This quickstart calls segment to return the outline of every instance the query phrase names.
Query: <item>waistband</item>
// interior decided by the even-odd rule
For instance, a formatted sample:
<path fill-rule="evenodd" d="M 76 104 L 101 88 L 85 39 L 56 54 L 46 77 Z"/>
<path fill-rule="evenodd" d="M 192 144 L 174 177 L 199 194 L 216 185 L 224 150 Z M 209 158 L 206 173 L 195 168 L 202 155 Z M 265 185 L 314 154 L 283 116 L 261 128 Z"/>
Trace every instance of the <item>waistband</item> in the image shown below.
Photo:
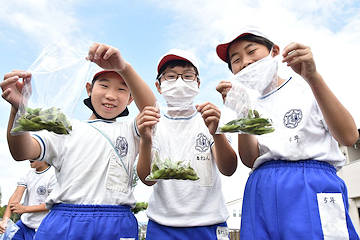
<path fill-rule="evenodd" d="M 112 213 L 117 212 L 130 212 L 130 206 L 122 205 L 86 205 L 70 204 L 66 204 L 63 203 L 59 204 L 55 204 L 51 210 L 52 211 L 73 212 L 103 212 L 101 213 L 108 212 Z"/>
<path fill-rule="evenodd" d="M 336 174 L 336 168 L 332 165 L 326 162 L 319 161 L 315 160 L 302 160 L 296 161 L 276 160 L 273 160 L 262 163 L 258 168 L 257 167 L 254 171 L 265 169 L 274 168 L 304 168 L 319 169 L 332 172 L 332 173 Z"/>

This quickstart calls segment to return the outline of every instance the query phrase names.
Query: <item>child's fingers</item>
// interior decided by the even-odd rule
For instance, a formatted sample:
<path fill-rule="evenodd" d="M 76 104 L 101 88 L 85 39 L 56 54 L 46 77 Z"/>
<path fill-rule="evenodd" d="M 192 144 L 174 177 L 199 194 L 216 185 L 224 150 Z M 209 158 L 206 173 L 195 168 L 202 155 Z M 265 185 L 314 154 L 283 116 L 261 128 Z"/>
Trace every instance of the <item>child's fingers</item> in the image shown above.
<path fill-rule="evenodd" d="M 200 112 L 202 111 L 205 106 L 209 104 L 209 102 L 204 102 L 206 103 L 203 103 L 195 105 L 197 111 Z"/>
<path fill-rule="evenodd" d="M 310 47 L 304 45 L 299 43 L 293 43 L 295 42 L 291 43 L 284 48 L 282 55 L 284 58 L 294 53 L 295 52 L 303 52 L 303 50 L 310 51 Z"/>
<path fill-rule="evenodd" d="M 203 118 L 206 119 L 209 117 L 213 117 L 220 118 L 221 113 L 218 107 L 211 103 L 205 103 L 205 104 L 201 109 L 199 112 L 201 112 Z"/>
<path fill-rule="evenodd" d="M 288 54 L 288 55 L 283 58 L 282 62 L 287 62 L 287 63 L 292 61 L 293 60 L 298 58 L 305 59 L 307 58 L 305 57 L 310 53 L 309 52 L 308 49 L 296 49 L 298 50 L 294 50 Z M 305 56 L 304 58 L 303 56 L 304 56 Z"/>
<path fill-rule="evenodd" d="M 94 60 L 94 56 L 97 49 L 100 44 L 101 43 L 94 43 L 89 47 L 88 56 L 87 55 L 86 59 L 92 61 Z"/>
<path fill-rule="evenodd" d="M 230 81 L 223 80 L 216 86 L 216 90 L 220 93 L 224 93 L 222 92 L 230 90 L 231 86 L 232 88 L 232 83 L 231 85 Z"/>
<path fill-rule="evenodd" d="M 151 122 L 152 125 L 158 122 L 160 117 L 160 114 L 158 113 L 158 109 L 154 107 L 153 107 L 148 106 L 144 108 L 141 113 L 138 114 L 137 119 L 137 124 L 138 126 L 142 125 L 147 122 Z"/>
<path fill-rule="evenodd" d="M 120 54 L 120 53 L 119 49 L 113 47 L 109 47 L 105 52 L 103 56 L 104 61 L 105 60 L 109 59 L 112 55 L 117 54 L 121 55 Z"/>
<path fill-rule="evenodd" d="M 94 54 L 94 59 L 97 60 L 98 60 L 103 56 L 105 52 L 105 51 L 110 47 L 104 44 L 99 44 Z"/>
<path fill-rule="evenodd" d="M 2 94 L 2 98 L 3 98 L 8 101 L 9 101 L 9 98 L 11 93 L 11 89 L 8 89 L 4 90 Z"/>
<path fill-rule="evenodd" d="M 160 117 L 159 110 L 158 108 L 151 106 L 147 106 L 142 110 L 141 115 L 146 115 L 155 116 L 159 118 Z"/>
<path fill-rule="evenodd" d="M 14 71 L 5 74 L 4 76 L 4 80 L 6 80 L 13 77 L 18 77 L 18 79 L 21 78 L 26 78 L 31 77 L 31 73 L 29 72 L 27 72 L 23 70 L 12 70 Z"/>
<path fill-rule="evenodd" d="M 289 44 L 284 48 L 284 49 L 282 53 L 282 56 L 285 57 L 291 52 L 297 49 L 299 49 L 301 44 L 293 42 Z"/>

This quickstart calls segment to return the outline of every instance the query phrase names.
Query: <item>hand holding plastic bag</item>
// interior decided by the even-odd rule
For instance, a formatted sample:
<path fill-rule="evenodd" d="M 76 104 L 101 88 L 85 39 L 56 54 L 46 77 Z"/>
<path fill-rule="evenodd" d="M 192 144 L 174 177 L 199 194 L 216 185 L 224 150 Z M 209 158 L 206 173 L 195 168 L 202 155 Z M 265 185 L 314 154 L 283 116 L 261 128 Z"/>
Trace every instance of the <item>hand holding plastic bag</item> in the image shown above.
<path fill-rule="evenodd" d="M 52 44 L 46 47 L 27 71 L 31 73 L 31 82 L 25 82 L 22 91 L 22 97 L 16 117 L 11 132 L 13 134 L 30 131 L 37 131 L 45 129 L 60 134 L 68 134 L 71 130 L 71 125 L 68 119 L 72 117 L 73 112 L 85 86 L 86 81 L 89 79 L 94 66 L 89 62 L 85 60 L 86 53 L 83 54 L 69 46 L 64 46 L 57 44 Z"/>
<path fill-rule="evenodd" d="M 19 228 L 11 219 L 7 218 L 5 218 L 5 233 L 1 234 L 0 235 L 0 240 L 11 240 L 19 229 Z"/>

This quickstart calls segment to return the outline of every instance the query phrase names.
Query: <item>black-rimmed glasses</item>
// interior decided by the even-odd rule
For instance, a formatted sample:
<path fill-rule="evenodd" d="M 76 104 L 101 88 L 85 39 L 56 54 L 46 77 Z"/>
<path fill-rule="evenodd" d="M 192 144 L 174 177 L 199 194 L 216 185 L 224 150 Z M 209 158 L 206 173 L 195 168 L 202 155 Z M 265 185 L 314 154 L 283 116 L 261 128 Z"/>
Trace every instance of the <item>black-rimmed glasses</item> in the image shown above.
<path fill-rule="evenodd" d="M 193 72 L 185 72 L 181 74 L 179 74 L 174 71 L 169 70 L 161 74 L 158 79 L 160 80 L 161 77 L 164 76 L 164 80 L 171 82 L 175 81 L 177 80 L 179 75 L 180 75 L 183 81 L 187 82 L 191 82 L 196 80 L 197 78 L 197 74 Z"/>

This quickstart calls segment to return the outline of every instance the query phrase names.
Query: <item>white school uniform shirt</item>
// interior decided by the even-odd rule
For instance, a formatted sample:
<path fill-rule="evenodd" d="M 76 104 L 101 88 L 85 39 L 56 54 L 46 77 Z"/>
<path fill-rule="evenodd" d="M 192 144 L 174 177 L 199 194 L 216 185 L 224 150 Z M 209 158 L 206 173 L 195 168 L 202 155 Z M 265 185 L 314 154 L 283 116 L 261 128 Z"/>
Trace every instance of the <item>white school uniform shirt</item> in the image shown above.
<path fill-rule="evenodd" d="M 55 187 L 51 196 L 47 199 L 46 204 L 50 210 L 54 204 L 62 203 L 71 204 L 96 205 L 127 205 L 133 208 L 136 203 L 132 191 L 133 167 L 134 162 L 139 150 L 139 135 L 137 132 L 134 120 L 130 121 L 115 122 L 98 119 L 96 120 L 81 121 L 75 120 L 72 121 L 72 130 L 69 135 L 59 135 L 51 132 L 45 131 L 33 133 L 32 135 L 39 143 L 41 147 L 41 154 L 38 160 L 45 161 L 54 166 L 58 183 Z"/>
<path fill-rule="evenodd" d="M 23 204 L 25 206 L 33 206 L 43 204 L 53 189 L 54 185 L 56 184 L 56 180 L 54 172 L 54 168 L 49 166 L 48 168 L 42 171 L 36 171 L 35 169 L 31 169 L 27 174 L 18 181 L 17 185 L 26 188 L 26 191 Z M 21 222 L 28 227 L 33 229 L 37 229 L 43 219 L 48 213 L 46 210 L 42 212 L 37 212 L 23 213 L 21 216 Z"/>
<path fill-rule="evenodd" d="M 308 84 L 302 78 L 298 77 L 296 78 L 291 78 L 275 90 L 259 99 L 258 103 L 255 107 L 263 117 L 272 118 L 275 130 L 271 133 L 258 136 L 260 155 L 254 164 L 253 170 L 263 163 L 270 160 L 283 160 L 294 161 L 311 159 L 330 163 L 338 170 L 345 164 L 345 157 L 340 150 L 337 142 L 330 133 L 317 102 Z"/>
<path fill-rule="evenodd" d="M 177 161 L 190 160 L 192 166 L 197 172 L 200 179 L 196 181 L 184 180 L 159 180 L 153 187 L 153 192 L 149 200 L 148 208 L 146 211 L 148 218 L 162 225 L 174 227 L 181 227 L 204 226 L 225 222 L 229 216 L 224 197 L 222 193 L 222 185 L 219 171 L 216 164 L 211 149 L 214 143 L 213 139 L 200 114 L 197 112 L 189 117 L 181 118 L 172 118 L 168 116 L 162 116 L 156 128 L 156 132 L 153 141 L 153 150 L 158 150 L 161 155 L 170 157 L 171 161 Z"/>

